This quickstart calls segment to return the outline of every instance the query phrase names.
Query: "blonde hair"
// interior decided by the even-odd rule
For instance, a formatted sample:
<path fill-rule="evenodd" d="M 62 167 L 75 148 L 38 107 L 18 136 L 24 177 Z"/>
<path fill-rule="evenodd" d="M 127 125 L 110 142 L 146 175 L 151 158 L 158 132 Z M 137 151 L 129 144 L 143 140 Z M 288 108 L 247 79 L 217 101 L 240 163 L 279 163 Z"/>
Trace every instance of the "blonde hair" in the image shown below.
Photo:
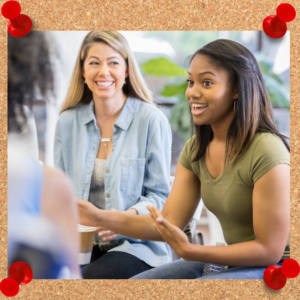
<path fill-rule="evenodd" d="M 84 78 L 82 74 L 84 62 L 87 56 L 89 50 L 95 43 L 103 43 L 108 45 L 118 52 L 119 52 L 126 62 L 128 69 L 129 76 L 126 79 L 126 83 L 123 87 L 123 91 L 126 96 L 132 96 L 148 103 L 153 104 L 152 96 L 146 85 L 137 65 L 127 41 L 119 32 L 113 31 L 92 31 L 85 37 L 81 45 L 77 58 L 76 63 L 66 97 L 62 105 L 61 111 L 60 113 L 80 103 L 89 103 L 93 98 L 92 93 L 84 82 Z"/>

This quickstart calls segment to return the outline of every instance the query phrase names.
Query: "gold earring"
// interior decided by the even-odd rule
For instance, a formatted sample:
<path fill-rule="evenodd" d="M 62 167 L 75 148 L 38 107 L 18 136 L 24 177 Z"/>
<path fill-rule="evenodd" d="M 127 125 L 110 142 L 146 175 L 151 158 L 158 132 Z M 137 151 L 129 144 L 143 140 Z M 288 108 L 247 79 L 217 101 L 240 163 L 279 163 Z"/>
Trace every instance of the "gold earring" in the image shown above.
<path fill-rule="evenodd" d="M 234 103 L 234 113 L 238 112 L 237 111 L 237 100 L 235 100 Z"/>

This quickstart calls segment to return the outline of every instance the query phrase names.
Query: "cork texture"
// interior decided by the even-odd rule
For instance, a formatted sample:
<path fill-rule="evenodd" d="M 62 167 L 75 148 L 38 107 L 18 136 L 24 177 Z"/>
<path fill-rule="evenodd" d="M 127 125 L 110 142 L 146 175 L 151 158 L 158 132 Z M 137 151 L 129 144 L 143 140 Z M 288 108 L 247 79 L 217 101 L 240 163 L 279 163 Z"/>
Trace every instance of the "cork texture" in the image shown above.
<path fill-rule="evenodd" d="M 22 9 L 21 13 L 29 16 L 33 22 L 33 30 L 39 31 L 122 30 L 152 30 L 189 31 L 206 30 L 219 31 L 236 30 L 243 31 L 262 30 L 262 23 L 265 17 L 276 14 L 276 7 L 285 1 L 263 0 L 258 1 L 252 0 L 118 0 L 111 1 L 94 0 L 21 0 L 20 4 Z M 294 279 L 288 279 L 286 285 L 282 290 L 276 291 L 269 289 L 262 280 L 129 280 L 34 280 L 24 286 L 20 286 L 20 290 L 15 299 L 168 299 L 296 299 L 300 299 L 300 276 Z M 300 187 L 300 108 L 298 108 L 300 91 L 300 19 L 298 15 L 292 22 L 287 24 L 291 34 L 290 38 L 291 60 L 290 72 L 291 84 L 290 107 L 291 118 L 290 125 L 291 164 L 291 257 L 300 262 L 300 205 L 299 201 Z M 1 16 L 0 21 L 0 172 L 0 222 L 1 228 L 0 255 L 0 280 L 7 278 L 7 33 L 7 24 L 8 20 Z M 300 0 L 287 1 L 294 6 L 298 14 L 300 14 Z M 0 292 L 0 299 L 7 298 Z M 1 6 L 7 1 L 0 0 Z"/>

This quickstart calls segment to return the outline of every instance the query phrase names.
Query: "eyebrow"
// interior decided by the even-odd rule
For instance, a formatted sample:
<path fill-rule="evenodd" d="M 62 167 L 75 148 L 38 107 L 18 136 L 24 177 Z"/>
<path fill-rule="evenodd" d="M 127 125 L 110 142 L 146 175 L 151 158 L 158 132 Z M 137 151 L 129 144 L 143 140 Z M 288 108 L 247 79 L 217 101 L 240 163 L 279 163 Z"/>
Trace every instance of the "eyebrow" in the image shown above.
<path fill-rule="evenodd" d="M 205 71 L 205 72 L 200 73 L 199 72 L 198 77 L 199 75 L 210 74 L 216 77 L 216 75 L 209 71 Z M 190 74 L 192 73 L 188 72 L 189 75 L 192 75 Z"/>
<path fill-rule="evenodd" d="M 120 60 L 118 57 L 114 56 L 107 58 L 107 60 L 113 59 L 117 59 Z M 90 57 L 89 58 L 89 59 L 94 58 L 99 60 L 100 59 L 96 56 L 92 56 Z"/>

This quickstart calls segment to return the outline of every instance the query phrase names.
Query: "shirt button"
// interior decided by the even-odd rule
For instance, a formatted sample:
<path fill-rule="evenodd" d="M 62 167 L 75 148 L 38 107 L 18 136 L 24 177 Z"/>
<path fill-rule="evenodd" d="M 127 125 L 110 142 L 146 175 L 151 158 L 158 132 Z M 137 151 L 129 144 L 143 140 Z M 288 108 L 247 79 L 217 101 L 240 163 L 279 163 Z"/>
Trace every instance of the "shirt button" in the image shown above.
<path fill-rule="evenodd" d="M 109 198 L 110 198 L 110 194 L 107 194 L 106 197 Z"/>
<path fill-rule="evenodd" d="M 117 128 L 118 128 L 118 125 L 114 124 L 114 127 Z"/>
<path fill-rule="evenodd" d="M 109 169 L 106 169 L 106 173 L 109 173 Z"/>

